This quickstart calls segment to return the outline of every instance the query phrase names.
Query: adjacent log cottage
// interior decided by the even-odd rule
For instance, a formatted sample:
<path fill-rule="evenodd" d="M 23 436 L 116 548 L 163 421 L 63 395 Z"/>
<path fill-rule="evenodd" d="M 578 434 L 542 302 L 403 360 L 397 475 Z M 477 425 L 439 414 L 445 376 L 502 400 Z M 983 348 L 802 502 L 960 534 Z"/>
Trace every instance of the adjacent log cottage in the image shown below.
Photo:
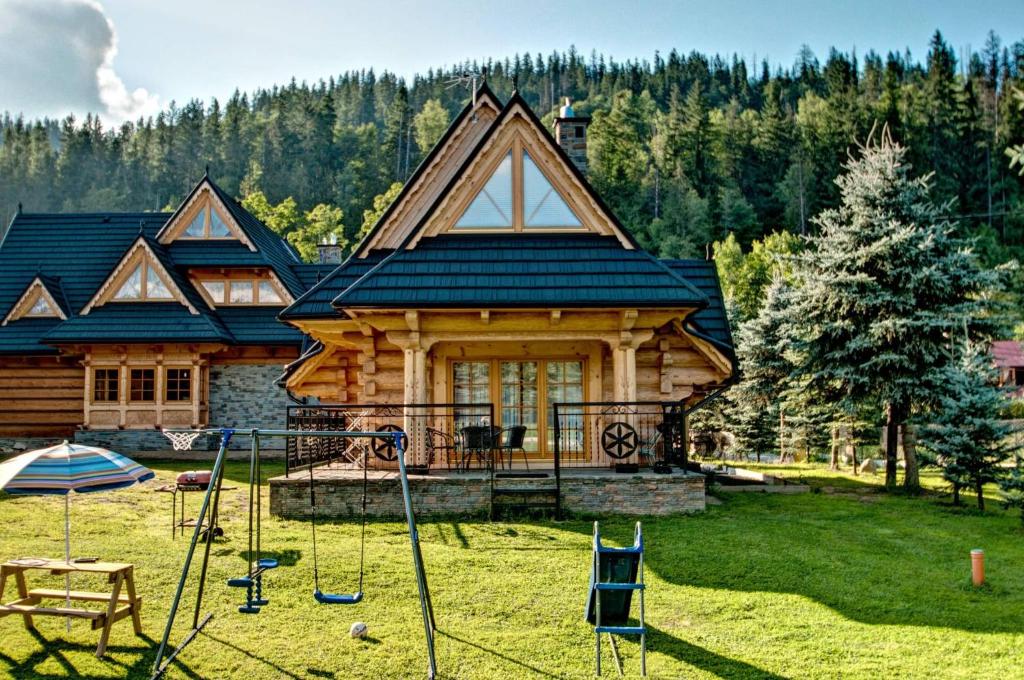
<path fill-rule="evenodd" d="M 18 211 L 0 246 L 0 442 L 25 446 L 56 438 L 70 438 L 126 451 L 169 448 L 158 428 L 193 428 L 209 424 L 242 426 L 255 422 L 285 423 L 286 393 L 275 383 L 284 365 L 300 356 L 303 334 L 276 321 L 277 314 L 332 268 L 301 263 L 293 248 L 248 213 L 207 177 L 202 178 L 174 213 L 32 214 Z"/>

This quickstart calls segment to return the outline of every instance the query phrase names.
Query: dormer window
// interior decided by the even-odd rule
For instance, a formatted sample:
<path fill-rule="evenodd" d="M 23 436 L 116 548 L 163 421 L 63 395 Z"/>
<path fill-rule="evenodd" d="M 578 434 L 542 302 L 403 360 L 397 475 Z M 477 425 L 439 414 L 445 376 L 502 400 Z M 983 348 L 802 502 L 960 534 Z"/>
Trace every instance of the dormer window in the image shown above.
<path fill-rule="evenodd" d="M 134 268 L 114 295 L 112 300 L 121 301 L 166 300 L 174 299 L 167 283 L 163 280 L 162 275 L 144 259 Z"/>
<path fill-rule="evenodd" d="M 560 193 L 526 150 L 517 143 L 507 153 L 493 171 L 487 181 L 466 208 L 453 227 L 455 231 L 540 230 L 577 230 L 584 226 Z"/>
<path fill-rule="evenodd" d="M 217 209 L 208 201 L 195 215 L 191 220 L 181 238 L 190 239 L 211 239 L 234 238 L 225 221 Z"/>
<path fill-rule="evenodd" d="M 7 325 L 9 322 L 24 318 L 29 319 L 54 318 L 63 320 L 67 318 L 51 291 L 44 282 L 45 278 L 54 291 L 60 291 L 60 283 L 48 277 L 39 276 L 32 281 L 4 319 L 0 322 L 0 326 Z"/>
<path fill-rule="evenodd" d="M 208 270 L 197 269 L 190 272 L 193 282 L 206 299 L 208 303 L 215 307 L 230 306 L 285 306 L 293 301 L 277 277 L 272 271 L 264 269 Z"/>
<path fill-rule="evenodd" d="M 199 314 L 198 310 L 185 296 L 173 279 L 170 270 L 166 268 L 141 235 L 124 255 L 118 265 L 79 314 L 86 315 L 93 309 L 112 302 L 159 302 L 176 301 L 185 306 L 191 314 Z"/>

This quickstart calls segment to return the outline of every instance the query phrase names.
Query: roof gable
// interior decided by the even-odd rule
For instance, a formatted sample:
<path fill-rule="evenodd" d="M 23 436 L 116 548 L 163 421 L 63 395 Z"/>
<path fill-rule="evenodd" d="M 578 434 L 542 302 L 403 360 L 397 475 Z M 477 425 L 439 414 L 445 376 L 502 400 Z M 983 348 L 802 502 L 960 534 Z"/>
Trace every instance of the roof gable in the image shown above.
<path fill-rule="evenodd" d="M 160 244 L 167 245 L 179 240 L 238 240 L 252 251 L 256 252 L 257 248 L 235 218 L 222 196 L 208 176 L 204 176 L 169 219 L 157 235 L 157 240 Z"/>
<path fill-rule="evenodd" d="M 410 177 L 397 197 L 354 251 L 355 257 L 364 258 L 372 249 L 396 249 L 408 236 L 410 231 L 421 221 L 435 201 L 437 193 L 446 185 L 486 132 L 501 110 L 501 104 L 485 82 L 475 93 L 474 100 L 467 104 Z"/>
<path fill-rule="evenodd" d="M 9 322 L 24 318 L 53 318 L 63 320 L 67 319 L 69 310 L 58 279 L 41 275 L 35 277 L 1 323 L 0 326 L 6 326 Z M 57 294 L 51 292 L 51 287 Z"/>
<path fill-rule="evenodd" d="M 165 265 L 144 236 L 140 235 L 128 250 L 92 298 L 81 311 L 81 315 L 88 315 L 92 309 L 120 299 L 134 301 L 148 299 L 154 302 L 166 302 L 175 300 L 188 309 L 191 314 L 198 315 L 199 311 L 186 294 L 169 267 Z M 138 276 L 139 293 L 137 297 L 126 297 L 121 293 L 134 285 L 133 280 L 134 276 Z M 159 295 L 146 296 L 147 287 L 157 285 L 161 286 Z"/>
<path fill-rule="evenodd" d="M 632 250 L 639 246 L 599 198 L 573 163 L 569 160 L 519 94 L 514 95 L 447 185 L 438 195 L 432 208 L 418 227 L 402 245 L 406 248 L 415 248 L 422 238 L 449 232 L 463 231 L 494 232 L 496 228 L 464 229 L 455 227 L 493 176 L 510 157 L 514 196 L 510 208 L 514 213 L 511 229 L 504 227 L 505 231 L 583 231 L 615 237 L 623 248 Z M 563 225 L 531 224 L 537 209 L 546 200 L 562 213 Z M 531 175 L 540 187 L 540 198 L 525 197 L 523 175 Z M 544 182 L 554 190 L 554 197 L 545 194 Z M 566 221 L 566 212 L 578 220 L 581 225 Z M 528 201 L 532 202 L 531 211 L 527 214 Z"/>

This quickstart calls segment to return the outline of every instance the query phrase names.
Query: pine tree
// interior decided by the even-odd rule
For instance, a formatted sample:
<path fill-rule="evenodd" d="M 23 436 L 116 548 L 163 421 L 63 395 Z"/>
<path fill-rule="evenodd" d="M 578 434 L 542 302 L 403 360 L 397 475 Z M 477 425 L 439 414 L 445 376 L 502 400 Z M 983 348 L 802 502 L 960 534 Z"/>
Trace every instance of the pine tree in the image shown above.
<path fill-rule="evenodd" d="M 984 485 L 999 481 L 1007 474 L 1002 465 L 1017 448 L 1009 439 L 1014 427 L 1001 416 L 1007 403 L 1005 390 L 997 386 L 998 375 L 989 355 L 976 346 L 968 346 L 957 361 L 943 369 L 938 401 L 926 427 L 921 430 L 921 443 L 941 468 L 943 477 L 953 485 L 954 504 L 960 505 L 960 490 L 971 489 L 975 492 L 979 509 L 984 510 Z"/>
<path fill-rule="evenodd" d="M 965 241 L 955 236 L 954 225 L 943 218 L 949 207 L 936 205 L 930 198 L 930 177 L 913 179 L 904 160 L 906 152 L 884 129 L 878 141 L 871 137 L 837 182 L 841 196 L 841 207 L 824 211 L 815 219 L 821 233 L 809 239 L 810 250 L 797 257 L 799 286 L 792 312 L 799 332 L 800 371 L 814 392 L 836 401 L 841 409 L 852 412 L 860 401 L 876 401 L 886 406 L 886 487 L 896 486 L 897 434 L 914 409 L 930 404 L 936 373 L 945 368 L 950 332 L 964 327 L 976 333 L 983 318 L 994 310 L 987 293 L 999 286 L 999 273 L 983 269 Z M 912 491 L 920 486 L 912 447 L 905 447 L 905 486 Z"/>
<path fill-rule="evenodd" d="M 782 407 L 782 396 L 792 368 L 785 355 L 784 317 L 790 292 L 782 277 L 777 275 L 767 289 L 763 306 L 757 316 L 741 324 L 736 335 L 737 355 L 742 371 L 742 378 L 739 384 L 730 391 L 729 425 L 736 438 L 736 445 L 741 453 L 754 453 L 759 461 L 762 454 L 782 454 L 780 421 L 784 414 Z"/>
<path fill-rule="evenodd" d="M 1003 504 L 1005 509 L 1014 508 L 1020 509 L 1022 526 L 1024 523 L 1024 460 L 1018 459 L 1016 465 L 1008 470 L 1006 475 L 1000 483 L 1000 488 Z"/>

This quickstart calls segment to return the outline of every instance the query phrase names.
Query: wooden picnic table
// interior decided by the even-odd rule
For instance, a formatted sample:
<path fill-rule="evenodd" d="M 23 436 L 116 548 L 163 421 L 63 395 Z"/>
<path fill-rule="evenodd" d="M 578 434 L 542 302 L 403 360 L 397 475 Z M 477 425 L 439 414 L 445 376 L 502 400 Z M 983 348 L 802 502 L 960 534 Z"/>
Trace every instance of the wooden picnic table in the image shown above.
<path fill-rule="evenodd" d="M 0 565 L 0 602 L 4 602 L 3 595 L 9 575 L 14 577 L 19 599 L 0 605 L 0 618 L 13 615 L 22 615 L 26 629 L 34 630 L 33 616 L 61 616 L 91 620 L 92 630 L 102 630 L 96 652 L 96 657 L 102 657 L 105 653 L 113 623 L 130 616 L 136 636 L 142 634 L 140 614 L 141 598 L 136 595 L 132 564 L 100 562 L 86 563 L 66 562 L 62 560 L 26 558 L 19 560 L 11 560 Z M 106 575 L 108 583 L 113 584 L 111 592 L 70 591 L 70 601 L 105 603 L 106 607 L 101 610 L 73 608 L 62 606 L 41 606 L 42 600 L 66 600 L 69 592 L 60 588 L 44 588 L 28 589 L 25 576 L 27 571 L 46 571 L 52 575 L 79 573 Z"/>

